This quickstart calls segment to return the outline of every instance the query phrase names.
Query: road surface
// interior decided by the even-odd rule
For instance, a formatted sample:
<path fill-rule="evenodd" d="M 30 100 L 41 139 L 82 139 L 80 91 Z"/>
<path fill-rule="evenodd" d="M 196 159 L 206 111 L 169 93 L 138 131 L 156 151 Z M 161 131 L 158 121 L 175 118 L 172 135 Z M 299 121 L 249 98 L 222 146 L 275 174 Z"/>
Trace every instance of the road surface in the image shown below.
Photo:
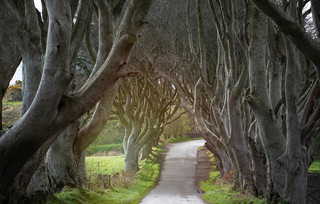
<path fill-rule="evenodd" d="M 200 198 L 202 194 L 198 194 L 198 193 L 195 187 L 195 179 L 197 158 L 196 157 L 197 152 L 197 148 L 204 145 L 205 140 L 196 140 L 179 143 L 167 144 L 168 151 L 164 160 L 163 167 L 161 172 L 159 184 L 152 190 L 149 193 L 141 202 L 140 204 L 197 204 L 206 203 Z"/>

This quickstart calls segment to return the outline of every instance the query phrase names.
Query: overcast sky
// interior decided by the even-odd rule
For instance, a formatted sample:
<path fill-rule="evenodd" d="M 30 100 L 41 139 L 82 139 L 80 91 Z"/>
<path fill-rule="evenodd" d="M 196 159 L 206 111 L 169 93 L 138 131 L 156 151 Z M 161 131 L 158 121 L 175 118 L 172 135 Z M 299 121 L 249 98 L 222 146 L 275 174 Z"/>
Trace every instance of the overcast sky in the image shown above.
<path fill-rule="evenodd" d="M 13 77 L 10 82 L 10 86 L 11 85 L 15 84 L 15 81 L 20 80 L 22 80 L 22 64 L 21 62 L 15 73 Z"/>

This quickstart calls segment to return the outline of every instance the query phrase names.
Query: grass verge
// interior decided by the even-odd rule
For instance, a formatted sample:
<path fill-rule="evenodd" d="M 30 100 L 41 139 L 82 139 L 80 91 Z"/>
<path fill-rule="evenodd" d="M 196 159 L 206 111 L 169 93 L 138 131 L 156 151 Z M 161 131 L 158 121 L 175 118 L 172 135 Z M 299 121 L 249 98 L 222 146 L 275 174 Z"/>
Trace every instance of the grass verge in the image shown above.
<path fill-rule="evenodd" d="M 308 170 L 308 172 L 313 173 L 320 173 L 320 158 L 317 158 L 311 165 Z"/>
<path fill-rule="evenodd" d="M 220 178 L 220 173 L 213 165 L 213 167 L 210 173 L 210 178 L 206 181 L 201 181 L 200 184 L 200 188 L 205 192 L 203 195 L 204 200 L 209 203 L 220 204 L 231 204 L 235 203 L 248 204 L 261 204 L 266 202 L 261 199 L 257 198 L 256 198 L 248 193 L 239 191 L 233 190 L 233 186 L 232 183 L 227 180 Z M 213 156 L 211 152 L 207 151 L 207 153 L 211 157 L 210 161 L 213 162 Z"/>
<path fill-rule="evenodd" d="M 83 189 L 69 188 L 65 188 L 59 193 L 52 197 L 48 200 L 47 204 L 90 204 L 106 203 L 119 204 L 132 204 L 139 203 L 144 196 L 153 188 L 157 181 L 160 171 L 160 165 L 158 159 L 159 153 L 163 150 L 158 148 L 153 148 L 153 152 L 149 159 L 144 160 L 140 164 L 140 171 L 134 176 L 133 181 L 130 185 L 126 187 L 121 186 L 113 186 L 109 189 L 98 189 L 94 191 Z M 104 174 L 105 173 L 109 174 L 116 171 L 116 169 L 121 171 L 124 167 L 121 169 L 122 165 L 124 165 L 123 156 L 108 156 L 99 158 L 97 157 L 91 157 L 86 159 L 87 168 L 91 168 L 93 172 L 100 174 Z M 97 169 L 97 162 L 102 162 L 99 165 L 99 169 Z M 112 161 L 105 159 L 109 157 Z"/>

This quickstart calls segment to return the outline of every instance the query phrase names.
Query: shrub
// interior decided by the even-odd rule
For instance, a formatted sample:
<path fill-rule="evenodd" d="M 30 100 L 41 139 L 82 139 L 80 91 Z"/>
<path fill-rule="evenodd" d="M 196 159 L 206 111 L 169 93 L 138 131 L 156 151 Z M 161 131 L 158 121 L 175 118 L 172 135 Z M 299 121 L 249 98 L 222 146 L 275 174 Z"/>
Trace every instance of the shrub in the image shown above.
<path fill-rule="evenodd" d="M 91 156 L 95 154 L 102 153 L 109 154 L 107 153 L 112 151 L 124 153 L 123 146 L 122 144 L 106 144 L 104 145 L 91 145 L 87 148 L 86 152 L 86 156 Z"/>
<path fill-rule="evenodd" d="M 14 85 L 9 86 L 7 90 L 5 95 L 5 99 L 10 102 L 17 101 L 22 101 L 22 82 L 19 80 L 17 80 Z"/>

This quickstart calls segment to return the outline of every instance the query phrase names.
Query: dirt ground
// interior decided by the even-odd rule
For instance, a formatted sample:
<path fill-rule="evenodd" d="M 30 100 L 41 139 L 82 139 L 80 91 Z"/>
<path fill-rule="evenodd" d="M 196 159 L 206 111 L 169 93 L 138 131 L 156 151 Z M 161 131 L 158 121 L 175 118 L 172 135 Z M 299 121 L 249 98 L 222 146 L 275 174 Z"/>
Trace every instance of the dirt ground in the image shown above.
<path fill-rule="evenodd" d="M 197 191 L 199 194 L 203 193 L 199 186 L 201 180 L 207 180 L 209 177 L 209 172 L 211 168 L 210 158 L 209 157 L 206 153 L 207 148 L 201 148 L 197 153 L 197 157 L 196 176 L 196 187 Z M 309 173 L 308 176 L 307 198 L 307 203 L 310 204 L 320 204 L 320 173 Z"/>

